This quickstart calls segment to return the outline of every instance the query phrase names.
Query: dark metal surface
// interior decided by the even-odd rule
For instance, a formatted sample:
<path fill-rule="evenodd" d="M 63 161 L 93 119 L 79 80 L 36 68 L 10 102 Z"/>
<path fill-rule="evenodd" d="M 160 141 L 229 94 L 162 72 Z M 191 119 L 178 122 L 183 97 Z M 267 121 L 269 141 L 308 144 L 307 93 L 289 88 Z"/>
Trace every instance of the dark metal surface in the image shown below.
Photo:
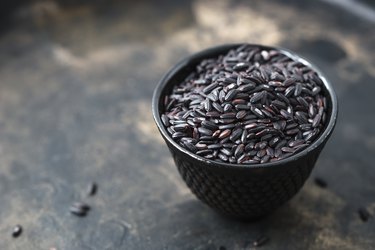
<path fill-rule="evenodd" d="M 373 164 L 375 157 L 374 101 L 375 85 L 375 42 L 374 23 L 333 5 L 317 1 L 229 1 L 164 1 L 157 4 L 145 1 L 128 2 L 106 1 L 61 4 L 51 1 L 37 2 L 17 8 L 5 28 L 1 30 L 0 49 L 0 249 L 83 249 L 218 249 L 221 245 L 229 249 L 246 249 L 247 245 L 261 234 L 266 234 L 270 239 L 263 249 L 372 249 L 375 245 L 375 218 L 371 218 L 365 223 L 360 220 L 356 210 L 362 206 L 375 216 L 375 170 Z M 167 149 L 152 120 L 151 111 L 152 91 L 163 74 L 183 56 L 217 44 L 242 41 L 282 46 L 302 54 L 321 68 L 334 85 L 340 101 L 340 115 L 335 131 L 318 161 L 312 175 L 324 178 L 329 186 L 325 189 L 320 188 L 310 179 L 299 193 L 286 205 L 267 218 L 251 224 L 240 223 L 221 217 L 195 199 L 180 178 Z M 84 219 L 69 214 L 69 206 L 76 201 L 83 201 L 91 205 L 92 209 Z M 85 191 L 91 180 L 98 183 L 98 194 L 86 198 Z M 17 223 L 23 226 L 23 233 L 16 240 L 10 234 Z"/>

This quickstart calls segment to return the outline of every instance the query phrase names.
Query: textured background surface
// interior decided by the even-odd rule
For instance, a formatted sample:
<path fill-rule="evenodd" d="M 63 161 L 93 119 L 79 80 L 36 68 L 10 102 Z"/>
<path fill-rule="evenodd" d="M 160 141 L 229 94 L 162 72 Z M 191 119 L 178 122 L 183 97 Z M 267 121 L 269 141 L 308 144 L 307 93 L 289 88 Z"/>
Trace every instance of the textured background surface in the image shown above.
<path fill-rule="evenodd" d="M 375 159 L 375 38 L 373 10 L 367 9 L 366 15 L 351 14 L 342 8 L 320 1 L 237 1 L 170 1 L 151 5 L 151 1 L 98 1 L 94 4 L 84 0 L 80 3 L 47 1 L 18 6 L 1 22 L 0 47 L 0 249 L 75 249 L 217 249 L 221 246 L 231 249 L 247 249 L 249 243 L 260 234 L 267 234 L 271 240 L 263 249 L 372 249 L 375 245 L 375 218 L 363 223 L 355 212 L 362 205 L 375 215 L 375 169 L 373 163 Z M 182 57 L 210 46 L 228 42 L 242 41 L 282 46 L 299 52 L 319 66 L 333 83 L 340 101 L 340 116 L 336 130 L 317 163 L 312 175 L 324 177 L 328 183 L 328 189 L 320 189 L 310 180 L 293 200 L 266 219 L 250 224 L 240 223 L 221 217 L 195 199 L 179 177 L 171 157 L 152 120 L 150 103 L 153 90 L 161 76 Z M 68 213 L 69 204 L 77 200 L 84 200 L 94 207 L 86 218 L 78 218 Z M 90 181 L 97 181 L 100 190 L 95 197 L 85 198 L 84 191 Z M 17 239 L 13 239 L 10 234 L 14 224 L 22 224 L 25 232 Z"/>

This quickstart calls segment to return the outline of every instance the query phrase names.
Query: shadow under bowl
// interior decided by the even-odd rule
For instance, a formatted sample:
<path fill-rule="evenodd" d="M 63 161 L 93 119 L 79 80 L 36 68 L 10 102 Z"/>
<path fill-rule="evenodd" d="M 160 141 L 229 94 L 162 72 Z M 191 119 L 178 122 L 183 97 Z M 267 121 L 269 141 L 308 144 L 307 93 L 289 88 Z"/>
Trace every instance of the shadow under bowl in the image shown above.
<path fill-rule="evenodd" d="M 194 154 L 181 146 L 171 138 L 161 120 L 161 115 L 164 111 L 163 99 L 171 92 L 175 84 L 181 83 L 195 68 L 203 59 L 213 58 L 226 53 L 230 50 L 238 47 L 244 44 L 228 44 L 211 48 L 192 55 L 184 59 L 171 69 L 160 81 L 154 92 L 152 103 L 152 109 L 154 120 L 172 155 L 179 172 L 186 184 L 199 199 L 220 213 L 243 220 L 252 220 L 267 215 L 290 199 L 299 191 L 310 174 L 317 160 L 319 155 L 334 129 L 338 114 L 337 99 L 334 91 L 331 85 L 318 68 L 301 57 L 285 49 L 259 45 L 248 45 L 260 48 L 277 50 L 291 58 L 304 64 L 315 70 L 324 84 L 323 93 L 327 100 L 327 121 L 319 136 L 305 149 L 287 158 L 278 161 L 260 164 L 232 164 L 213 161 Z"/>

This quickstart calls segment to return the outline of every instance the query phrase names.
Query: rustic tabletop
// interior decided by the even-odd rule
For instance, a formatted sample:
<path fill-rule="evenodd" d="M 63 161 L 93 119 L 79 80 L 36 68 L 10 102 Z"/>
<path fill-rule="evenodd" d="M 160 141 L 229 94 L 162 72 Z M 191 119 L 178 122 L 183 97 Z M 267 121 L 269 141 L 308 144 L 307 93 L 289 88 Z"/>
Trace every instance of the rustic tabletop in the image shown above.
<path fill-rule="evenodd" d="M 2 21 L 0 41 L 0 249 L 100 250 L 109 249 L 252 249 L 252 242 L 261 234 L 269 238 L 263 249 L 371 249 L 375 247 L 375 218 L 359 218 L 358 209 L 363 208 L 375 216 L 375 115 L 375 9 L 364 8 L 362 3 L 347 0 L 335 5 L 328 1 L 234 1 L 170 1 L 154 3 L 150 1 L 75 1 L 34 1 L 14 7 Z M 169 153 L 153 122 L 151 112 L 151 95 L 158 81 L 169 68 L 183 57 L 207 47 L 230 42 L 246 42 L 282 46 L 298 52 L 319 66 L 333 83 L 339 99 L 339 120 L 334 133 L 318 161 L 311 177 L 300 192 L 287 204 L 265 219 L 251 223 L 241 223 L 218 215 L 194 197 L 180 178 Z M 92 206 L 86 217 L 76 217 L 68 211 L 74 201 L 82 201 Z M 88 197 L 85 192 L 91 181 L 99 184 L 96 195 Z M 17 223 L 23 227 L 23 233 L 17 238 L 12 237 L 12 230 Z M 316 176 L 326 180 L 327 187 L 323 188 L 313 182 Z"/>

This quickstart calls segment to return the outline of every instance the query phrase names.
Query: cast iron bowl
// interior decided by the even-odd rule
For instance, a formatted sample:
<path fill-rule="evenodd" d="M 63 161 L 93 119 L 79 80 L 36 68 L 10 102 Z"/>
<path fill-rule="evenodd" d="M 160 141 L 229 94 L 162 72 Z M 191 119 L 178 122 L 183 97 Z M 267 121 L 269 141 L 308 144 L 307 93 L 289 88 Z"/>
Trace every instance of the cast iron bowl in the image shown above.
<path fill-rule="evenodd" d="M 215 57 L 244 44 L 229 44 L 211 48 L 187 57 L 171 69 L 160 81 L 154 92 L 152 106 L 154 120 L 172 155 L 179 171 L 183 179 L 194 194 L 202 201 L 214 209 L 226 215 L 242 219 L 254 219 L 268 214 L 290 199 L 299 191 L 310 174 L 325 144 L 332 133 L 336 122 L 338 109 L 336 95 L 330 83 L 316 67 L 294 53 L 280 48 L 273 48 L 298 61 L 314 69 L 323 81 L 325 87 L 323 92 L 327 99 L 328 106 L 326 123 L 319 137 L 308 147 L 302 151 L 287 158 L 274 162 L 259 164 L 231 164 L 212 161 L 196 155 L 184 148 L 174 141 L 168 133 L 161 120 L 161 115 L 164 111 L 163 97 L 171 92 L 174 85 L 183 81 L 203 59 Z M 249 45 L 267 49 L 272 47 L 257 45 Z"/>

